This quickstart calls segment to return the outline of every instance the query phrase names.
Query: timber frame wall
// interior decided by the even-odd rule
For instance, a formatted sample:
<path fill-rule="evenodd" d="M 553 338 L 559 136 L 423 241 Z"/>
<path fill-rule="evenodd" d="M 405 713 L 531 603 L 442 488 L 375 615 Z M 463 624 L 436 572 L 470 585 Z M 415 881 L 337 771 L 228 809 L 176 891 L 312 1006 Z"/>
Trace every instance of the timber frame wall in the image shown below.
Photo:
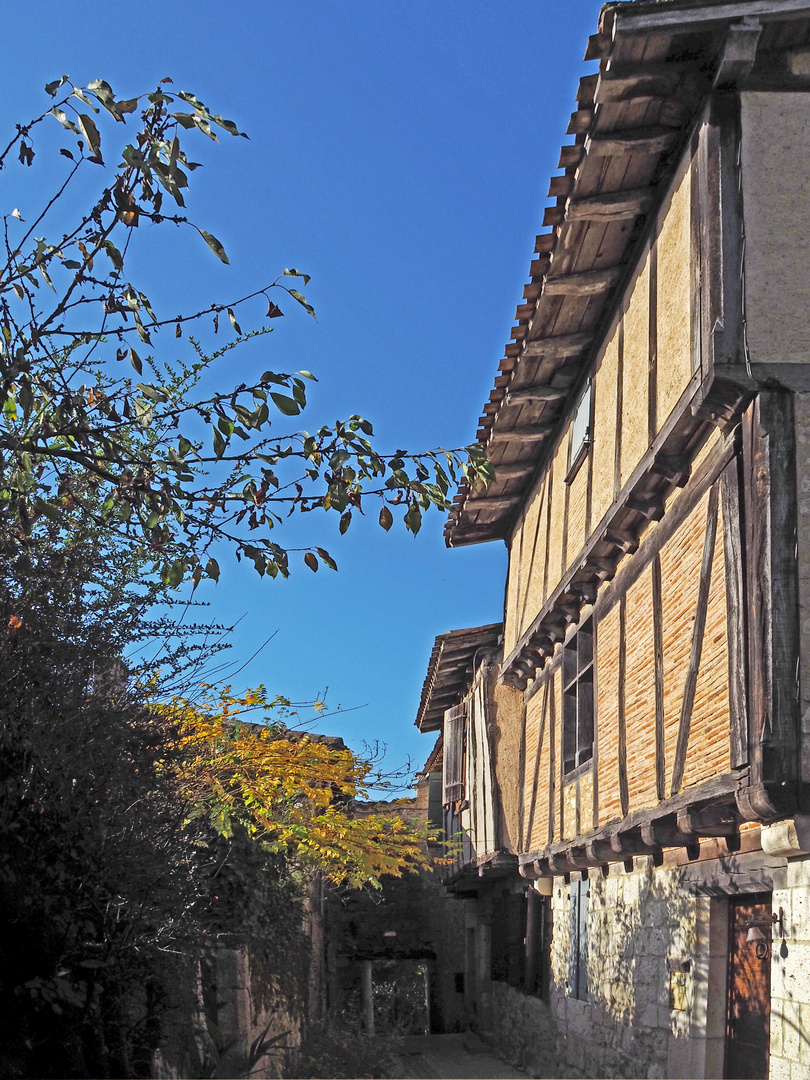
<path fill-rule="evenodd" d="M 810 44 L 808 11 L 792 0 L 672 5 L 671 27 L 661 4 L 608 4 L 587 58 L 601 58 L 601 72 L 580 83 L 580 109 L 571 117 L 576 143 L 560 156 L 566 175 L 551 182 L 559 203 L 546 214 L 555 232 L 538 240 L 539 259 L 479 433 L 497 468 L 494 489 L 462 491 L 446 535 L 451 545 L 504 537 L 511 550 L 501 680 L 524 695 L 517 844 L 523 876 L 543 877 L 650 854 L 660 864 L 664 847 L 681 846 L 696 858 L 701 837 L 721 837 L 727 851 L 740 850 L 742 823 L 776 821 L 808 806 L 807 785 L 801 782 L 797 671 L 799 657 L 794 410 L 789 381 L 763 378 L 763 364 L 751 365 L 747 344 L 745 280 L 745 186 L 740 172 L 742 128 L 741 93 L 810 92 L 810 78 L 790 58 Z M 595 727 L 592 758 L 564 772 L 560 734 L 562 653 L 589 619 L 593 628 Z M 587 387 L 591 387 L 591 443 L 575 463 L 567 457 L 571 425 Z M 672 552 L 691 567 L 692 614 L 669 628 L 677 569 Z M 685 648 L 674 715 L 665 679 L 669 641 L 677 634 Z M 647 679 L 643 701 L 630 701 L 626 675 L 634 663 Z M 699 12 L 698 25 L 678 39 L 675 17 L 684 7 Z M 606 679 L 615 681 L 613 729 L 600 714 Z M 614 406 L 613 444 L 606 449 L 604 409 Z M 643 626 L 647 652 L 639 659 L 639 628 Z M 597 265 L 599 242 L 611 265 Z M 615 394 L 603 392 L 610 371 Z"/>

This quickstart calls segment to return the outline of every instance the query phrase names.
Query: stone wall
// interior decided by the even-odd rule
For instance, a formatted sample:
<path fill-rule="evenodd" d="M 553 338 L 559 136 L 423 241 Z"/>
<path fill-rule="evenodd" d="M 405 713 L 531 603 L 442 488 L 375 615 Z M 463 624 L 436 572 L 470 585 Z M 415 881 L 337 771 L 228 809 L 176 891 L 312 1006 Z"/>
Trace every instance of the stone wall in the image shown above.
<path fill-rule="evenodd" d="M 787 860 L 787 888 L 773 891 L 773 911 L 783 910 L 784 943 L 778 937 L 778 927 L 774 926 L 774 937 L 771 976 L 771 1041 L 770 1080 L 806 1080 L 810 1074 L 810 856 Z"/>

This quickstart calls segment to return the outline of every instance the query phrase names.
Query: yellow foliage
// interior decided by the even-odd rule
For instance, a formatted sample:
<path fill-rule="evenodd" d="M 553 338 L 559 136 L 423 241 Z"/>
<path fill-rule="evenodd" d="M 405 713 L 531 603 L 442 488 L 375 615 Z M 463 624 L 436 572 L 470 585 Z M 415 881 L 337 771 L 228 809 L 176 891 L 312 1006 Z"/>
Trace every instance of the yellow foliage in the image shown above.
<path fill-rule="evenodd" d="M 227 836 L 240 825 L 259 843 L 285 853 L 301 866 L 319 869 L 335 882 L 378 885 L 382 874 L 398 875 L 429 865 L 425 842 L 433 836 L 425 825 L 395 813 L 377 813 L 365 800 L 371 763 L 346 749 L 337 749 L 299 732 L 292 732 L 278 724 L 267 725 L 245 722 L 239 714 L 290 705 L 284 698 L 267 699 L 263 686 L 235 698 L 227 687 L 213 699 L 200 703 L 178 698 L 155 707 L 172 719 L 180 735 L 180 754 L 171 765 L 182 794 L 191 809 L 190 819 L 205 816 L 216 830 Z"/>

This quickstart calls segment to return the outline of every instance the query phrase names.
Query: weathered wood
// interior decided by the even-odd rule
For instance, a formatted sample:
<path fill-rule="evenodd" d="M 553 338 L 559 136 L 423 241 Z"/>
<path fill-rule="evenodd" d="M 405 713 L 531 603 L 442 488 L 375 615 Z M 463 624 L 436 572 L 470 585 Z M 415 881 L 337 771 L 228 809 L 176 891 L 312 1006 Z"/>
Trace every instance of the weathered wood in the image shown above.
<path fill-rule="evenodd" d="M 624 553 L 633 552 L 638 549 L 639 543 L 638 537 L 630 531 L 618 528 L 611 528 L 605 531 L 605 539 Z"/>
<path fill-rule="evenodd" d="M 647 824 L 641 826 L 641 835 L 644 841 L 650 846 L 669 847 L 687 846 L 693 842 L 693 836 L 682 832 L 678 825 L 675 816 L 668 816 L 652 820 Z"/>
<path fill-rule="evenodd" d="M 619 618 L 618 693 L 618 756 L 620 805 L 623 817 L 627 815 L 629 808 L 629 794 L 627 764 L 626 696 L 627 648 L 627 631 L 626 598 L 623 594 L 620 601 Z"/>
<path fill-rule="evenodd" d="M 569 195 L 573 186 L 574 179 L 572 174 L 566 174 L 562 176 L 552 176 L 549 184 L 548 197 L 554 198 L 562 196 L 565 197 Z"/>
<path fill-rule="evenodd" d="M 542 221 L 543 225 L 552 227 L 560 225 L 565 219 L 565 207 L 561 205 L 545 207 Z"/>
<path fill-rule="evenodd" d="M 631 154 L 659 154 L 671 148 L 679 138 L 679 132 L 666 127 L 650 127 L 648 128 L 638 128 L 602 134 L 594 133 L 586 138 L 586 152 L 595 157 Z"/>
<path fill-rule="evenodd" d="M 533 359 L 538 357 L 557 358 L 564 358 L 581 354 L 594 343 L 594 334 L 587 332 L 577 332 L 573 333 L 528 340 L 524 345 L 521 356 L 525 359 Z"/>
<path fill-rule="evenodd" d="M 604 292 L 612 288 L 616 283 L 621 275 L 623 267 L 619 266 L 613 266 L 593 270 L 562 275 L 558 277 L 547 277 L 544 286 L 544 295 L 553 296 L 589 296 Z"/>
<path fill-rule="evenodd" d="M 660 554 L 656 552 L 652 561 L 652 594 L 653 616 L 654 666 L 655 692 L 655 756 L 656 790 L 657 800 L 662 801 L 665 797 L 665 753 L 664 730 L 664 675 L 663 630 L 662 579 Z"/>
<path fill-rule="evenodd" d="M 739 491 L 739 458 L 735 456 L 724 469 L 720 479 L 723 526 L 728 629 L 727 633 L 730 719 L 730 760 L 732 767 L 739 767 L 748 761 L 747 710 L 745 679 L 746 656 L 745 623 L 745 601 L 743 583 L 744 566 Z"/>
<path fill-rule="evenodd" d="M 573 135 L 580 134 L 586 131 L 590 125 L 593 118 L 594 112 L 593 108 L 585 108 L 574 111 L 571 115 L 566 134 Z"/>
<path fill-rule="evenodd" d="M 663 497 L 658 493 L 654 493 L 649 496 L 630 496 L 627 501 L 627 506 L 641 514 L 649 521 L 660 521 L 664 515 L 664 504 Z"/>
<path fill-rule="evenodd" d="M 690 66 L 671 62 L 664 63 L 646 63 L 642 65 L 618 63 L 600 74 L 596 95 L 599 103 L 618 102 L 642 96 L 651 97 L 667 96 L 675 92 L 684 74 L 691 71 Z"/>
<path fill-rule="evenodd" d="M 495 477 L 495 481 L 504 481 L 512 479 L 520 479 L 524 478 L 532 473 L 536 467 L 536 462 L 532 461 L 521 461 L 507 464 L 499 463 L 494 463 Z"/>
<path fill-rule="evenodd" d="M 735 808 L 727 804 L 711 804 L 699 807 L 686 807 L 677 812 L 677 819 L 678 827 L 684 834 L 698 836 L 729 836 L 738 833 L 740 820 Z"/>
<path fill-rule="evenodd" d="M 508 510 L 517 507 L 523 499 L 522 493 L 518 492 L 514 494 L 496 496 L 482 495 L 476 495 L 476 507 L 482 510 Z"/>
<path fill-rule="evenodd" d="M 648 342 L 648 434 L 649 444 L 652 444 L 657 432 L 658 421 L 657 412 L 658 403 L 657 378 L 657 325 L 658 321 L 657 308 L 658 279 L 657 246 L 657 238 L 654 237 L 650 245 L 649 272 Z"/>
<path fill-rule="evenodd" d="M 704 546 L 700 574 L 698 594 L 690 654 L 682 701 L 670 791 L 671 796 L 678 793 L 682 784 L 696 686 L 702 651 L 717 527 L 719 491 L 719 485 L 715 483 L 710 490 Z"/>
<path fill-rule="evenodd" d="M 757 47 L 762 31 L 762 24 L 757 20 L 750 19 L 731 24 L 728 28 L 715 78 L 715 87 L 725 89 L 734 87 L 751 72 L 756 58 Z"/>
<path fill-rule="evenodd" d="M 787 18 L 792 14 L 802 15 L 808 8 L 805 0 L 733 0 L 724 4 L 707 4 L 702 7 L 692 5 L 671 9 L 658 7 L 637 12 L 623 10 L 617 13 L 617 32 L 628 34 L 667 29 L 675 29 L 682 26 L 690 29 L 699 24 L 722 24 L 731 21 L 764 16 L 768 19 Z"/>
<path fill-rule="evenodd" d="M 508 390 L 504 401 L 504 405 L 517 405 L 529 403 L 542 403 L 559 400 L 568 394 L 568 388 L 553 387 L 549 385 L 537 385 L 517 388 Z"/>
<path fill-rule="evenodd" d="M 586 197 L 570 199 L 566 209 L 566 218 L 570 221 L 585 221 L 618 220 L 634 218 L 647 210 L 653 198 L 650 188 L 612 192 Z"/>
<path fill-rule="evenodd" d="M 616 418 L 614 448 L 614 503 L 618 499 L 621 488 L 621 464 L 623 417 L 624 351 L 624 312 L 622 315 L 618 329 L 618 338 L 616 408 Z"/>
<path fill-rule="evenodd" d="M 548 829 L 547 836 L 549 845 L 553 842 L 555 823 L 555 797 L 557 790 L 557 731 L 556 696 L 553 691 L 553 680 L 549 678 L 547 684 L 549 691 L 549 775 Z"/>
<path fill-rule="evenodd" d="M 577 165 L 583 156 L 584 148 L 581 144 L 574 144 L 561 147 L 558 164 L 558 168 L 566 169 Z"/>
<path fill-rule="evenodd" d="M 651 469 L 652 473 L 663 476 L 668 482 L 678 487 L 683 487 L 688 481 L 690 474 L 690 463 L 688 458 L 660 456 L 652 464 Z"/>
<path fill-rule="evenodd" d="M 492 443 L 508 441 L 514 444 L 533 442 L 550 434 L 554 429 L 552 425 L 546 424 L 530 424 L 522 427 L 509 430 L 500 430 L 491 432 L 490 439 Z"/>
<path fill-rule="evenodd" d="M 611 43 L 611 38 L 609 34 L 598 33 L 589 36 L 586 50 L 584 58 L 585 61 L 597 60 L 608 55 L 610 51 Z"/>

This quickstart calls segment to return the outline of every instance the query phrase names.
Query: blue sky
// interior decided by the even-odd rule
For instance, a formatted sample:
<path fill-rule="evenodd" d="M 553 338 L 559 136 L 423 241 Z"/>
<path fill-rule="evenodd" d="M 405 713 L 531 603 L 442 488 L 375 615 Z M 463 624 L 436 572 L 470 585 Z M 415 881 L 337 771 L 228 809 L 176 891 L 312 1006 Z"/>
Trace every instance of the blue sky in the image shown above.
<path fill-rule="evenodd" d="M 189 216 L 223 240 L 231 266 L 221 266 L 195 239 L 142 237 L 138 265 L 162 314 L 242 294 L 296 265 L 313 276 L 307 291 L 319 322 L 292 311 L 258 347 L 265 365 L 280 370 L 308 369 L 318 375 L 302 425 L 310 429 L 356 411 L 371 420 L 383 450 L 460 446 L 472 441 L 521 297 L 541 216 L 580 77 L 594 67 L 581 63 L 588 35 L 595 32 L 600 4 L 589 0 L 438 2 L 392 0 L 169 4 L 143 3 L 126 8 L 30 1 L 5 7 L 1 86 L 6 124 L 42 111 L 44 83 L 67 72 L 79 84 L 104 77 L 121 97 L 144 92 L 166 75 L 236 123 L 251 136 L 197 148 L 206 167 L 193 175 Z M 373 514 L 340 538 L 336 514 L 289 525 L 287 542 L 315 533 L 338 561 L 339 574 L 296 567 L 290 582 L 269 582 L 225 557 L 220 584 L 205 589 L 209 617 L 223 623 L 242 619 L 232 637 L 233 659 L 244 662 L 270 633 L 276 637 L 234 680 L 306 701 L 328 687 L 328 706 L 355 710 L 318 725 L 359 750 L 363 741 L 386 741 L 392 767 L 409 757 L 423 762 L 433 744 L 412 726 L 433 638 L 447 630 L 500 620 L 507 552 L 500 542 L 448 552 L 443 543 L 441 514 L 430 514 L 416 540 L 399 527 L 384 535 Z M 221 379 L 241 382 L 233 367 Z"/>

